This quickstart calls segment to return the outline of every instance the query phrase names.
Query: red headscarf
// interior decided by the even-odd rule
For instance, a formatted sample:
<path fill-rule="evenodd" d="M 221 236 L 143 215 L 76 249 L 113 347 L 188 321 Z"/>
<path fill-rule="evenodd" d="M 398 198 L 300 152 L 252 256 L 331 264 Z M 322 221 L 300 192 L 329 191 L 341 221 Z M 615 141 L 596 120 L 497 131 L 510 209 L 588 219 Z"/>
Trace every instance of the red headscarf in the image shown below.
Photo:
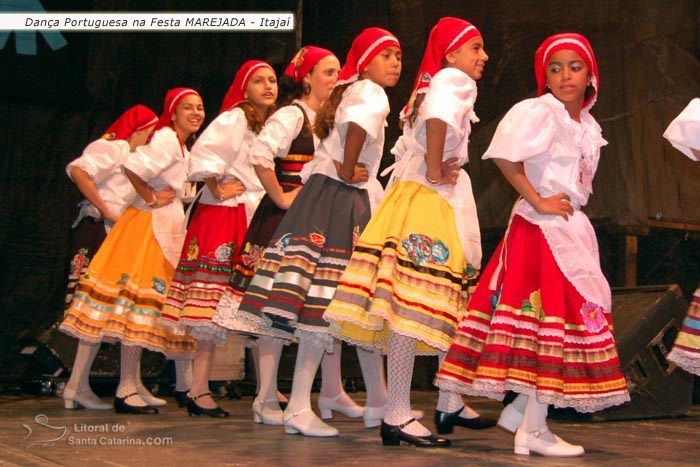
<path fill-rule="evenodd" d="M 480 32 L 474 25 L 460 18 L 448 17 L 442 17 L 431 30 L 425 52 L 417 74 L 410 100 L 401 112 L 401 118 L 405 117 L 409 112 L 417 93 L 425 92 L 432 78 L 441 68 L 442 61 L 447 54 L 456 50 L 472 38 L 481 36 Z"/>
<path fill-rule="evenodd" d="M 398 39 L 390 32 L 377 27 L 371 27 L 365 29 L 355 38 L 349 51 L 345 63 L 340 72 L 336 85 L 351 83 L 355 81 L 359 78 L 359 74 L 363 71 L 372 59 L 383 50 L 391 46 L 400 47 Z"/>
<path fill-rule="evenodd" d="M 188 88 L 180 87 L 169 90 L 166 95 L 164 105 L 163 111 L 158 120 L 155 130 L 158 130 L 165 127 L 172 127 L 172 117 L 179 103 L 181 102 L 183 98 L 189 95 L 193 95 L 200 96 L 195 90 Z"/>
<path fill-rule="evenodd" d="M 234 80 L 224 98 L 219 113 L 220 114 L 231 109 L 236 105 L 245 100 L 245 93 L 249 82 L 254 73 L 261 68 L 268 68 L 274 71 L 268 63 L 258 60 L 249 60 L 242 65 L 235 75 Z"/>
<path fill-rule="evenodd" d="M 300 84 L 303 79 L 320 60 L 329 56 L 335 56 L 330 50 L 314 46 L 305 46 L 299 50 L 286 69 L 284 74 L 291 77 L 296 84 Z"/>
<path fill-rule="evenodd" d="M 145 106 L 140 104 L 132 107 L 125 111 L 106 131 L 102 137 L 104 139 L 113 141 L 118 140 L 127 140 L 134 132 L 142 130 L 156 124 L 158 117 L 152 110 Z"/>
<path fill-rule="evenodd" d="M 570 50 L 575 52 L 580 55 L 586 64 L 591 75 L 591 83 L 594 89 L 594 93 L 589 98 L 583 102 L 583 106 L 582 110 L 590 110 L 593 106 L 596 100 L 599 87 L 599 77 L 597 63 L 592 47 L 586 38 L 582 35 L 575 33 L 563 33 L 551 36 L 544 40 L 537 50 L 535 56 L 535 73 L 538 85 L 538 96 L 544 93 L 546 85 L 546 67 L 549 60 L 554 53 L 560 50 Z"/>

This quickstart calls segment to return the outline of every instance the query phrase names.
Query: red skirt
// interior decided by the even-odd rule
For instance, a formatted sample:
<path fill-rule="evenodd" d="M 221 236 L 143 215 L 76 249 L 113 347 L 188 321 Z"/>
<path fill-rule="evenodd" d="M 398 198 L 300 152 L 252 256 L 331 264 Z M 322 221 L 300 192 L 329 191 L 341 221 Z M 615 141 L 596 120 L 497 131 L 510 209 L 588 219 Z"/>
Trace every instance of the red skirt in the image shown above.
<path fill-rule="evenodd" d="M 206 339 L 209 333 L 215 340 L 226 335 L 212 321 L 218 302 L 228 283 L 233 265 L 238 259 L 238 251 L 247 230 L 247 221 L 245 208 L 243 204 L 233 207 L 199 204 L 189 227 L 179 262 L 169 289 L 162 317 L 190 327 L 205 327 L 198 332 L 189 328 L 188 333 L 200 339 Z"/>
<path fill-rule="evenodd" d="M 482 275 L 435 382 L 444 390 L 501 399 L 508 390 L 530 395 L 535 394 L 539 401 L 561 407 L 571 407 L 582 412 L 593 412 L 630 400 L 625 379 L 621 371 L 612 332 L 611 316 L 598 305 L 586 301 L 562 273 L 540 228 L 517 215 L 513 219 L 506 235 Z"/>

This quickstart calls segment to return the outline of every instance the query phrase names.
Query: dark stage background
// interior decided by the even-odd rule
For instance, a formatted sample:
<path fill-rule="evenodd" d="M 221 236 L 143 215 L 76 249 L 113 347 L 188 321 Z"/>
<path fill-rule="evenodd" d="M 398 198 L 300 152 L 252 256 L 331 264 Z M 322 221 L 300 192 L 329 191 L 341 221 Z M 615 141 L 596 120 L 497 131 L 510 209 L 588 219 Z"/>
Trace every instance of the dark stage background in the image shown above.
<path fill-rule="evenodd" d="M 533 58 L 536 47 L 547 35 L 572 29 L 588 36 L 598 57 L 601 79 L 600 95 L 594 112 L 610 144 L 604 150 L 588 211 L 598 229 L 604 271 L 613 285 L 623 285 L 623 254 L 627 235 L 639 235 L 637 284 L 679 283 L 687 297 L 700 280 L 698 233 L 692 229 L 700 225 L 700 164 L 694 164 L 661 139 L 662 130 L 700 89 L 699 3 L 693 0 L 600 0 L 569 2 L 557 0 L 402 0 L 358 0 L 349 2 L 273 0 L 222 1 L 88 0 L 72 1 L 43 0 L 46 11 L 297 11 L 297 33 L 200 33 L 196 32 L 62 33 L 67 45 L 55 50 L 37 33 L 37 56 L 18 54 L 13 33 L 0 53 L 0 149 L 0 244 L 3 254 L 0 283 L 0 382 L 19 381 L 26 369 L 19 356 L 21 338 L 36 336 L 61 317 L 67 264 L 67 240 L 80 194 L 65 174 L 65 167 L 126 108 L 140 102 L 160 113 L 166 89 L 185 85 L 201 91 L 208 113 L 206 122 L 212 121 L 237 68 L 248 58 L 266 59 L 280 72 L 301 43 L 329 47 L 343 61 L 353 37 L 365 26 L 383 26 L 398 35 L 404 50 L 404 72 L 398 87 L 388 90 L 393 111 L 389 118 L 384 165 L 391 163 L 388 151 L 399 134 L 396 116 L 408 97 L 430 28 L 442 16 L 458 16 L 470 20 L 482 31 L 490 60 L 480 84 L 476 111 L 482 121 L 473 127 L 469 165 L 484 236 L 484 255 L 487 260 L 504 229 L 515 194 L 491 162 L 479 162 L 502 114 L 517 101 L 534 96 Z M 676 228 L 657 228 L 663 221 Z"/>

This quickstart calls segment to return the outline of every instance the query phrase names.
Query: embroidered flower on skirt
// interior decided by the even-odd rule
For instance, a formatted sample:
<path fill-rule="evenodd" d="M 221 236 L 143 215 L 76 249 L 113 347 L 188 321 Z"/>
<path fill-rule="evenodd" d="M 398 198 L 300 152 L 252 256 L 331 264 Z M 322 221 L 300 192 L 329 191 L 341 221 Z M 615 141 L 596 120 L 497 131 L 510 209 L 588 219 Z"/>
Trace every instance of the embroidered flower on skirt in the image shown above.
<path fill-rule="evenodd" d="M 292 234 L 289 232 L 285 234 L 274 244 L 274 247 L 273 247 L 278 254 L 282 255 L 286 249 L 290 241 Z"/>
<path fill-rule="evenodd" d="M 324 245 L 326 240 L 325 236 L 321 234 L 316 232 L 313 232 L 309 234 L 309 238 L 312 243 L 320 247 Z"/>
<path fill-rule="evenodd" d="M 232 261 L 233 255 L 234 254 L 235 246 L 233 242 L 227 243 L 221 245 L 216 249 L 215 253 L 215 257 L 217 261 L 224 262 L 228 262 Z"/>
<path fill-rule="evenodd" d="M 582 315 L 584 323 L 588 331 L 593 332 L 600 332 L 607 324 L 602 307 L 594 303 L 588 301 L 583 303 L 580 311 Z"/>
<path fill-rule="evenodd" d="M 197 259 L 199 256 L 199 248 L 197 244 L 197 236 L 193 237 L 188 247 L 187 254 L 187 259 L 191 261 Z"/>
<path fill-rule="evenodd" d="M 129 278 L 129 274 L 123 273 L 121 273 L 119 281 L 116 282 L 116 285 L 120 286 L 122 288 L 125 286 Z"/>
<path fill-rule="evenodd" d="M 77 254 L 73 258 L 70 265 L 70 274 L 75 275 L 79 275 L 83 268 L 87 266 L 89 261 L 88 262 L 87 255 L 88 251 L 87 248 L 80 248 Z"/>
<path fill-rule="evenodd" d="M 166 284 L 165 280 L 157 278 L 158 277 L 153 277 L 152 280 L 152 286 L 154 290 L 161 294 L 165 294 L 166 288 Z"/>
<path fill-rule="evenodd" d="M 523 300 L 521 310 L 526 313 L 537 316 L 540 321 L 544 320 L 545 316 L 544 310 L 542 309 L 540 289 L 537 290 L 532 292 L 530 295 L 528 300 Z"/>
<path fill-rule="evenodd" d="M 409 260 L 418 265 L 430 264 L 431 263 L 440 265 L 445 263 L 449 259 L 450 255 L 448 247 L 440 240 L 434 240 L 425 235 L 413 233 L 409 233 L 408 237 L 401 242 L 402 247 L 406 250 Z"/>
<path fill-rule="evenodd" d="M 263 247 L 259 245 L 254 245 L 249 242 L 246 243 L 245 252 L 240 258 L 243 264 L 247 267 L 252 269 L 257 270 L 261 257 L 262 257 Z"/>

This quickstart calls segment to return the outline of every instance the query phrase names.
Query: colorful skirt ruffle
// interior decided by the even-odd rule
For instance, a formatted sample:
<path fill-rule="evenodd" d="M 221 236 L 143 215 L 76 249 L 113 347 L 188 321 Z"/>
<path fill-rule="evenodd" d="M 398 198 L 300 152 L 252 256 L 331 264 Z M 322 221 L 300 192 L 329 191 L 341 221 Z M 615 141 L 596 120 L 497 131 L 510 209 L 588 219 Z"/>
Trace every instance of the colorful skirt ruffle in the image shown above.
<path fill-rule="evenodd" d="M 570 407 L 582 412 L 593 412 L 629 401 L 629 395 L 624 377 L 621 371 L 612 331 L 611 316 L 598 305 L 584 300 L 558 267 L 540 227 L 516 215 L 512 220 L 504 241 L 500 244 L 483 273 L 435 383 L 443 390 L 500 399 L 509 390 L 530 395 L 535 394 L 539 402 L 561 407 Z"/>
<path fill-rule="evenodd" d="M 700 287 L 694 293 L 681 329 L 676 339 L 673 347 L 667 358 L 669 360 L 674 362 L 679 366 L 690 373 L 700 376 Z"/>
<path fill-rule="evenodd" d="M 292 340 L 296 330 L 322 333 L 318 337 L 329 341 L 328 324 L 323 319 L 323 314 L 333 296 L 339 279 L 347 264 L 360 233 L 369 220 L 371 212 L 367 192 L 323 175 L 318 174 L 312 176 L 303 187 L 277 229 L 245 294 L 238 310 L 237 318 L 247 326 L 246 332 Z"/>
<path fill-rule="evenodd" d="M 213 321 L 220 326 L 233 331 L 249 331 L 247 323 L 238 319 L 237 312 L 243 297 L 262 259 L 263 253 L 269 244 L 287 211 L 279 208 L 266 193 L 261 201 L 253 216 L 232 271 L 230 279 L 226 288 L 219 301 Z M 282 185 L 283 190 L 287 192 L 297 188 L 289 185 Z"/>
<path fill-rule="evenodd" d="M 180 259 L 170 286 L 163 311 L 163 317 L 177 324 L 198 340 L 214 341 L 219 345 L 224 345 L 226 340 L 226 331 L 212 322 L 218 303 L 228 284 L 234 262 L 238 259 L 238 251 L 246 233 L 247 227 L 246 207 L 243 203 L 235 207 L 199 204 L 189 226 Z"/>
<path fill-rule="evenodd" d="M 71 233 L 71 244 L 69 248 L 71 259 L 69 266 L 68 282 L 67 286 L 63 318 L 69 309 L 73 299 L 74 294 L 81 277 L 87 272 L 87 268 L 92 258 L 100 248 L 106 237 L 105 225 L 103 220 L 97 220 L 91 217 L 87 216 L 82 218 L 80 222 Z"/>
<path fill-rule="evenodd" d="M 170 321 L 161 317 L 168 287 L 175 269 L 165 258 L 153 233 L 151 212 L 129 207 L 115 225 L 90 263 L 78 286 L 72 303 L 59 329 L 79 339 L 95 343 L 120 341 L 126 345 L 134 345 L 165 354 L 169 359 L 191 358 L 195 342 Z"/>
<path fill-rule="evenodd" d="M 390 331 L 415 339 L 417 343 L 416 353 L 424 355 L 435 355 L 448 349 L 468 300 L 470 289 L 475 284 L 478 272 L 465 258 L 456 227 L 453 209 L 447 201 L 433 190 L 417 182 L 400 182 L 393 186 L 364 230 L 338 285 L 334 298 L 323 317 L 331 323 L 331 332 L 336 336 L 354 345 L 386 351 Z"/>

